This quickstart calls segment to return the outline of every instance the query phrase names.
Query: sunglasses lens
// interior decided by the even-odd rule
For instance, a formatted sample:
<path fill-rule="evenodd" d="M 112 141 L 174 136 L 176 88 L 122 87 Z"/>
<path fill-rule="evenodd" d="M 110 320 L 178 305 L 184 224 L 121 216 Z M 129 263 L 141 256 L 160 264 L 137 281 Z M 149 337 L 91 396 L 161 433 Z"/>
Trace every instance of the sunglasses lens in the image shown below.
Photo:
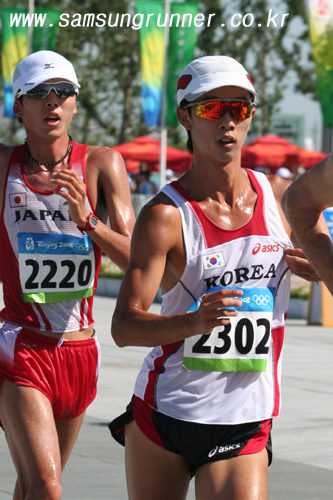
<path fill-rule="evenodd" d="M 66 98 L 75 95 L 76 91 L 75 86 L 69 83 L 65 82 L 60 82 L 58 83 L 53 83 L 49 84 L 43 83 L 37 86 L 33 89 L 27 92 L 27 97 L 31 98 L 44 99 L 50 94 L 51 90 L 54 90 L 57 95 L 61 98 Z"/>
<path fill-rule="evenodd" d="M 253 109 L 250 103 L 243 101 L 227 102 L 229 101 L 211 101 L 197 106 L 196 111 L 196 115 L 203 118 L 211 120 L 216 121 L 220 118 L 226 109 L 229 109 L 232 113 L 235 119 L 238 121 L 246 119 L 252 116 Z"/>

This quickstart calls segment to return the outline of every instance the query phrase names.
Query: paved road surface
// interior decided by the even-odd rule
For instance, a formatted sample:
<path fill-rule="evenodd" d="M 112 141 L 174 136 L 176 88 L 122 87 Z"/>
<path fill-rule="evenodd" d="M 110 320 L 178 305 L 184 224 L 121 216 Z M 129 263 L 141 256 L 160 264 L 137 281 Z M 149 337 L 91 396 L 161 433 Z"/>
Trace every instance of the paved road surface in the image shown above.
<path fill-rule="evenodd" d="M 270 500 L 332 500 L 333 493 L 333 329 L 308 326 L 301 320 L 289 320 L 287 324 L 283 368 L 283 382 L 282 386 L 283 402 L 282 414 L 273 424 L 273 444 L 274 460 L 269 472 Z M 123 411 L 131 396 L 135 378 L 147 349 L 143 348 L 117 348 L 110 336 L 110 322 L 115 303 L 114 299 L 96 297 L 94 309 L 98 336 L 102 347 L 102 364 L 96 401 L 88 408 L 81 432 L 63 476 L 64 500 L 123 500 L 127 499 L 123 460 L 123 449 L 110 436 L 107 425 L 109 421 Z M 15 479 L 15 473 L 3 434 L 0 430 L 0 500 L 11 500 Z M 194 488 L 192 483 L 188 495 L 188 500 L 194 500 Z M 153 309 L 158 313 L 159 305 L 152 305 Z"/>

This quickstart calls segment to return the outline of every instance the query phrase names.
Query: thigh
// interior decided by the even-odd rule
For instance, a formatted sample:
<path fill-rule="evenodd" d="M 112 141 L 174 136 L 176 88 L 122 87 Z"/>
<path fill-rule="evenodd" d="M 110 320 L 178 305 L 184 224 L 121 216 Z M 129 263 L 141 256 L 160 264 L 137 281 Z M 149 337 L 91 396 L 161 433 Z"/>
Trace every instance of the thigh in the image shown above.
<path fill-rule="evenodd" d="M 151 441 L 144 435 L 138 427 L 135 420 L 125 426 L 125 457 L 126 475 L 129 500 L 185 500 L 187 494 L 190 478 L 189 464 L 182 456 L 164 449 Z"/>
<path fill-rule="evenodd" d="M 36 488 L 40 485 L 53 482 L 56 486 L 60 484 L 61 474 L 61 464 L 58 437 L 51 404 L 47 397 L 35 388 L 18 385 L 6 380 L 0 385 L 0 417 L 16 470 L 22 495 L 32 488 Z"/>
<path fill-rule="evenodd" d="M 263 449 L 261 452 L 252 454 L 235 457 L 230 459 L 213 462 L 202 466 L 196 471 L 195 482 L 196 500 L 268 500 L 268 483 L 267 479 L 268 459 L 267 449 Z"/>

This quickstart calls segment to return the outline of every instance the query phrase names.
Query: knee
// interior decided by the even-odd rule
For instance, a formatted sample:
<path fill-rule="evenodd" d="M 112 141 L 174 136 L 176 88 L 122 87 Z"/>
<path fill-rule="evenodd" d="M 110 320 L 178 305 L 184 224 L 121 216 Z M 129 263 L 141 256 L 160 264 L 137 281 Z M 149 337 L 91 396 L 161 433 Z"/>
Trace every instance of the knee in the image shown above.
<path fill-rule="evenodd" d="M 55 479 L 41 483 L 43 484 L 34 485 L 30 488 L 27 496 L 25 498 L 23 495 L 23 500 L 60 500 L 62 496 L 62 488 L 60 483 Z"/>

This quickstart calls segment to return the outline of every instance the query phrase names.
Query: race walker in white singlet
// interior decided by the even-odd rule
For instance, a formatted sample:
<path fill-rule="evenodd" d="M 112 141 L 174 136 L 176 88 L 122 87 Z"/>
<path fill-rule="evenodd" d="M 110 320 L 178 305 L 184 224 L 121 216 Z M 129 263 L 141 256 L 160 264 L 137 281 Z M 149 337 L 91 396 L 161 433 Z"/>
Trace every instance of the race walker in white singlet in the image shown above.
<path fill-rule="evenodd" d="M 146 357 L 136 382 L 134 393 L 153 408 L 176 419 L 207 424 L 238 424 L 263 420 L 278 416 L 280 409 L 280 376 L 285 317 L 287 311 L 290 288 L 290 272 L 284 259 L 284 248 L 293 246 L 283 227 L 270 183 L 264 175 L 248 171 L 249 177 L 257 194 L 257 201 L 254 213 L 250 221 L 238 229 L 226 230 L 214 224 L 176 181 L 166 186 L 162 190 L 176 205 L 180 211 L 186 252 L 186 266 L 180 281 L 163 296 L 161 315 L 172 315 L 198 309 L 202 295 L 220 288 L 241 288 L 244 293 L 241 299 L 243 304 L 236 317 L 230 317 L 230 324 L 216 328 L 212 332 L 194 336 L 182 341 L 154 348 Z"/>

